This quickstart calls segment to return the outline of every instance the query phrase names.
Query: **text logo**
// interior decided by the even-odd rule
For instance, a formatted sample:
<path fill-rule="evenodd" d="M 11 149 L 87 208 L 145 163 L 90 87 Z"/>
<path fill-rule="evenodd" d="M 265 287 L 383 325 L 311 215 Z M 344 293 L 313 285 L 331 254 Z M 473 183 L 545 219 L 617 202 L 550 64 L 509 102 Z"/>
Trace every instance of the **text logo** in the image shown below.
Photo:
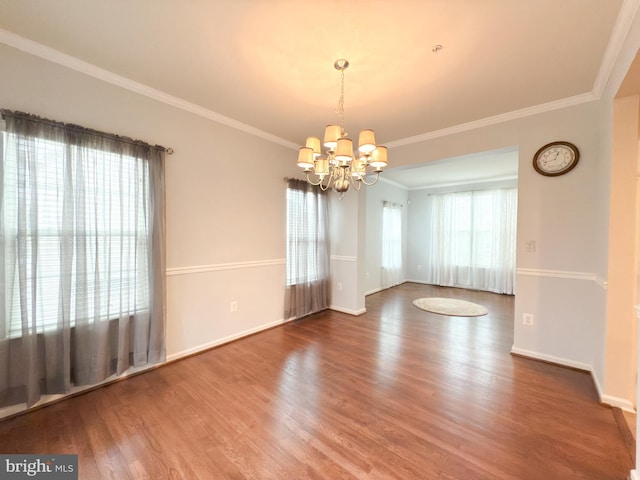
<path fill-rule="evenodd" d="M 78 455 L 53 455 L 49 454 L 37 455 L 6 455 L 0 454 L 0 480 L 36 479 L 45 480 L 78 480 Z"/>

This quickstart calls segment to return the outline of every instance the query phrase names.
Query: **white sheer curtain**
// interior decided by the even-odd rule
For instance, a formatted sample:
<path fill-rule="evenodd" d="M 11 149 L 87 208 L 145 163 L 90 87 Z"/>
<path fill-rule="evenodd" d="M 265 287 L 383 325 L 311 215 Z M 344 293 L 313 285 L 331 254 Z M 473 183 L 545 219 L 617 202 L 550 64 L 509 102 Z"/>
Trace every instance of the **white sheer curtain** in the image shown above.
<path fill-rule="evenodd" d="M 2 110 L 7 132 L 1 133 L 0 194 L 0 405 L 26 402 L 31 407 L 43 394 L 68 393 L 72 386 L 97 384 L 113 374 L 121 374 L 130 367 L 163 361 L 165 357 L 164 149 L 139 142 L 29 115 Z"/>
<path fill-rule="evenodd" d="M 329 307 L 329 278 L 330 272 L 327 194 L 318 187 L 299 180 L 289 179 L 287 190 L 287 241 L 286 258 L 287 268 L 284 318 L 300 317 Z"/>
<path fill-rule="evenodd" d="M 391 202 L 383 201 L 382 241 L 381 280 L 382 288 L 388 288 L 400 284 L 402 280 L 402 206 Z"/>
<path fill-rule="evenodd" d="M 433 195 L 429 266 L 427 270 L 427 281 L 433 284 L 447 286 L 455 286 L 508 294 L 514 294 L 517 211 L 517 188 L 501 189 Z"/>

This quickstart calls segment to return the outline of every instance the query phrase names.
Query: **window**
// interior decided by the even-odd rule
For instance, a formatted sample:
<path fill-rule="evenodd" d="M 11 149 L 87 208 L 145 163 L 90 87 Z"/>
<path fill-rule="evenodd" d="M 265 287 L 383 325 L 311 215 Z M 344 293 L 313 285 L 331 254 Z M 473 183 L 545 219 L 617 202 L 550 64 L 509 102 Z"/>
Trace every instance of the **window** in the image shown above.
<path fill-rule="evenodd" d="M 381 263 L 382 271 L 382 287 L 386 288 L 400 284 L 402 279 L 402 206 L 400 205 L 384 201 L 382 212 L 383 216 L 382 229 L 382 259 Z"/>
<path fill-rule="evenodd" d="M 64 267 L 70 269 L 68 289 L 69 301 L 69 320 L 72 326 L 79 320 L 109 320 L 149 309 L 149 284 L 135 279 L 148 279 L 148 187 L 143 180 L 148 174 L 148 166 L 132 157 L 94 149 L 84 149 L 81 156 L 92 161 L 80 161 L 80 146 L 66 146 L 61 142 L 21 136 L 4 132 L 2 139 L 4 149 L 3 235 L 6 246 L 19 252 L 14 259 L 34 267 L 26 269 L 19 275 L 17 265 L 4 265 L 12 273 L 10 286 L 8 337 L 22 336 L 22 318 L 36 318 L 35 324 L 44 331 L 57 328 L 62 289 L 61 279 Z M 72 201 L 61 188 L 71 177 L 87 186 L 74 194 Z M 94 262 L 74 261 L 65 266 L 61 257 L 63 248 L 74 257 L 96 258 Z M 19 156 L 29 163 L 28 171 L 18 172 Z M 37 302 L 21 303 L 21 295 L 38 298 Z M 25 288 L 21 289 L 18 282 L 24 282 Z"/>
<path fill-rule="evenodd" d="M 284 318 L 298 318 L 329 307 L 329 247 L 327 194 L 319 188 L 301 180 L 289 179 L 286 196 L 287 201 L 286 220 L 286 281 Z"/>
<path fill-rule="evenodd" d="M 166 357 L 165 334 L 164 148 L 19 112 L 0 110 L 6 126 L 0 137 L 0 363 L 5 374 L 0 376 L 0 406 L 25 402 L 29 408 L 44 394 L 68 393 L 73 386 L 98 384 L 113 374 L 120 375 L 130 368 L 163 361 Z"/>
<path fill-rule="evenodd" d="M 318 213 L 326 211 L 326 195 L 320 195 L 313 191 L 287 188 L 287 285 L 292 285 L 311 282 L 319 280 L 321 277 L 318 259 L 322 257 L 319 250 L 324 249 L 327 242 L 325 222 L 320 218 Z"/>
<path fill-rule="evenodd" d="M 432 215 L 429 265 L 427 272 L 428 281 L 437 285 L 458 286 L 503 293 L 514 293 L 517 198 L 517 190 L 512 188 L 467 192 L 452 193 L 432 196 Z"/>

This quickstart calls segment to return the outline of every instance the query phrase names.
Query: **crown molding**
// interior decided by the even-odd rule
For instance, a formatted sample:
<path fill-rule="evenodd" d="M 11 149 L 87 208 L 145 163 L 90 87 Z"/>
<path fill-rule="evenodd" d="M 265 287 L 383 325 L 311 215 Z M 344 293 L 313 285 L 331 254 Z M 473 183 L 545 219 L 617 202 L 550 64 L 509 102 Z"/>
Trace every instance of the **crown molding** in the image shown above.
<path fill-rule="evenodd" d="M 23 37 L 4 29 L 0 28 L 0 42 L 9 46 L 108 83 L 136 93 L 227 126 L 294 150 L 298 150 L 298 145 L 287 140 L 228 117 L 180 98 L 166 93 L 149 86 L 112 72 L 47 46 Z"/>
<path fill-rule="evenodd" d="M 609 80 L 621 50 L 632 26 L 634 19 L 637 14 L 640 7 L 640 0 L 624 0 L 618 15 L 608 44 L 593 87 L 593 92 L 597 99 L 601 97 Z"/>
<path fill-rule="evenodd" d="M 291 149 L 296 151 L 299 146 L 292 142 L 177 97 L 171 95 L 79 59 L 37 42 L 27 39 L 7 30 L 0 28 L 0 42 L 25 52 L 150 98 Z M 430 140 L 489 126 L 598 100 L 602 95 L 633 22 L 640 7 L 640 0 L 624 0 L 621 7 L 595 81 L 592 91 L 577 95 L 453 126 L 389 142 L 385 145 L 389 148 L 394 148 Z"/>
<path fill-rule="evenodd" d="M 640 9 L 640 0 L 624 0 L 619 12 L 593 87 L 592 91 L 582 94 L 521 109 L 450 127 L 386 143 L 388 148 L 393 148 L 429 140 L 526 117 L 559 109 L 599 100 L 603 93 L 621 50 L 632 26 L 634 19 Z"/>
<path fill-rule="evenodd" d="M 389 179 L 385 177 L 380 176 L 379 178 L 379 182 L 385 183 L 404 190 L 409 190 L 409 188 L 408 187 L 404 185 Z"/>
<path fill-rule="evenodd" d="M 590 102 L 599 98 L 592 92 L 582 94 L 513 111 L 458 125 L 394 141 L 388 142 L 386 144 L 388 148 L 393 148 L 426 141 L 459 133 L 505 122 L 523 118 L 546 112 Z"/>
<path fill-rule="evenodd" d="M 482 184 L 492 184 L 502 182 L 515 181 L 519 180 L 517 175 L 512 176 L 506 176 L 487 179 L 456 182 L 441 184 L 408 188 L 409 191 L 430 190 L 437 190 L 449 188 L 460 187 L 471 185 L 478 185 L 480 190 Z M 494 188 L 492 187 L 485 187 L 488 188 Z"/>

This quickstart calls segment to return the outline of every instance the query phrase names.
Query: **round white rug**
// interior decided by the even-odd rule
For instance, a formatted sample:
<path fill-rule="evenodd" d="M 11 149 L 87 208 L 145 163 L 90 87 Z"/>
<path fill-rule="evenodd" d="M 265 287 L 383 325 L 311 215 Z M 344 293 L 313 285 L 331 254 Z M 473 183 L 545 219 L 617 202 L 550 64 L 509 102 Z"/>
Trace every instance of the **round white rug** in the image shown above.
<path fill-rule="evenodd" d="M 463 316 L 467 317 L 487 315 L 488 309 L 481 305 L 462 300 L 447 298 L 429 297 L 427 298 L 420 298 L 413 301 L 413 304 L 417 307 L 426 311 L 443 315 L 454 316 Z"/>

